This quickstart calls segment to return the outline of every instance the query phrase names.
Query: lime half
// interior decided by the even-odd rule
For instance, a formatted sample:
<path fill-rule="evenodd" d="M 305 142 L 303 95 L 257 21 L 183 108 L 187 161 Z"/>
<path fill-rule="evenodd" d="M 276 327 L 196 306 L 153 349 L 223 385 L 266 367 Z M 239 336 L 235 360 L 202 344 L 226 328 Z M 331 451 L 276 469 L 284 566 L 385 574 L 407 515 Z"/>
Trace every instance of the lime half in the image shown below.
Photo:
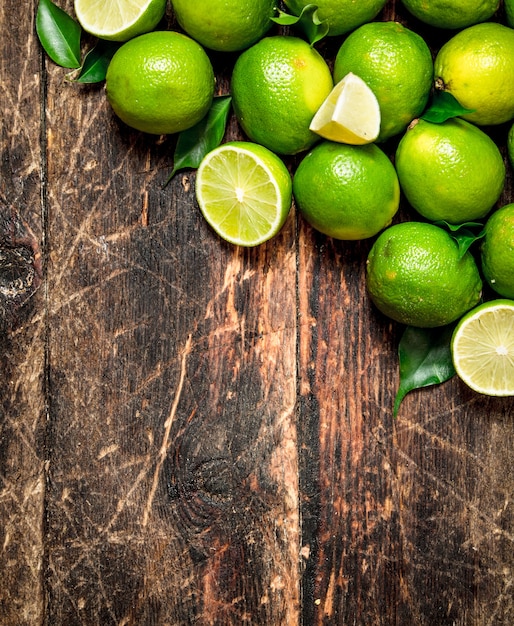
<path fill-rule="evenodd" d="M 492 396 L 514 396 L 514 300 L 498 299 L 481 305 L 473 309 L 461 319 L 454 332 L 451 347 L 455 369 L 459 377 L 470 387 L 477 392 Z"/>
<path fill-rule="evenodd" d="M 75 0 L 74 7 L 77 18 L 84 30 L 101 39 L 123 42 L 141 34 L 152 31 L 164 16 L 167 0 Z"/>
<path fill-rule="evenodd" d="M 340 80 L 332 90 L 315 115 L 310 125 L 310 130 L 331 141 L 356 145 L 362 145 L 375 141 L 379 135 L 381 118 L 379 103 L 371 88 L 359 76 L 349 72 L 345 77 Z"/>
<path fill-rule="evenodd" d="M 292 179 L 282 160 L 268 149 L 263 146 L 249 142 L 231 142 L 222 145 L 209 153 L 203 160 L 198 168 L 196 180 L 196 196 L 201 210 L 205 218 L 218 235 L 228 242 L 243 246 L 255 246 L 268 240 L 277 234 L 285 222 L 292 203 Z"/>

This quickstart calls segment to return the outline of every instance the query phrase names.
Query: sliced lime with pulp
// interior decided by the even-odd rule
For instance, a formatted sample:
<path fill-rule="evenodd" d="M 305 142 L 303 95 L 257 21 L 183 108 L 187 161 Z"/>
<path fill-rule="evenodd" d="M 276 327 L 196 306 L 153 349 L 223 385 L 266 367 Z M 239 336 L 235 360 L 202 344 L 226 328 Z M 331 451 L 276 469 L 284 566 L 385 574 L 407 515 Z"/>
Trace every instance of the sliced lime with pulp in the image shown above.
<path fill-rule="evenodd" d="M 367 84 L 359 77 L 353 73 L 349 73 L 338 82 L 321 106 L 311 121 L 310 130 L 331 141 L 356 145 L 371 143 L 376 140 L 379 134 L 381 118 L 380 109 L 376 96 Z"/>
<path fill-rule="evenodd" d="M 222 145 L 209 153 L 203 160 L 198 168 L 196 180 L 196 196 L 203 215 L 212 228 L 226 241 L 240 246 L 254 246 L 268 240 L 277 234 L 284 224 L 290 209 L 292 200 L 292 181 L 289 172 L 281 159 L 265 147 L 249 142 L 231 142 Z"/>
<path fill-rule="evenodd" d="M 153 30 L 164 16 L 167 0 L 75 0 L 74 7 L 77 18 L 84 30 L 101 39 L 123 42 L 136 36 Z"/>
<path fill-rule="evenodd" d="M 457 374 L 469 387 L 480 393 L 493 396 L 514 396 L 514 300 L 498 299 L 481 305 L 473 309 L 462 318 L 454 332 L 451 345 L 454 364 Z"/>

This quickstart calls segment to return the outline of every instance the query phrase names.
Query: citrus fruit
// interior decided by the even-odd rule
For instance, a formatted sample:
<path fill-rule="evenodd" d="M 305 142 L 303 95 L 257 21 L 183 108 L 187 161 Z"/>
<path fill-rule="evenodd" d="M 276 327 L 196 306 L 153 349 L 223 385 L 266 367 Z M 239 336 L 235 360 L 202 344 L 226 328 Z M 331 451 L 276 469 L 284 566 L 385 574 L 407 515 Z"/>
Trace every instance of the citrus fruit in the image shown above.
<path fill-rule="evenodd" d="M 511 27 L 514 27 L 514 0 L 504 0 L 504 4 L 506 15 L 507 24 Z"/>
<path fill-rule="evenodd" d="M 466 28 L 455 35 L 441 47 L 434 61 L 435 82 L 436 88 L 450 92 L 463 107 L 475 111 L 461 116 L 479 125 L 495 125 L 511 120 L 514 116 L 514 30 L 499 23 L 487 22 Z"/>
<path fill-rule="evenodd" d="M 514 300 L 498 299 L 483 304 L 473 309 L 460 320 L 453 333 L 451 347 L 453 362 L 457 375 L 473 390 L 483 394 L 494 396 L 514 396 Z"/>
<path fill-rule="evenodd" d="M 455 224 L 482 218 L 490 211 L 499 198 L 505 182 L 506 170 L 502 155 L 493 140 L 479 128 L 459 118 L 453 118 L 439 125 L 421 119 L 413 122 L 399 142 L 396 153 L 395 163 L 402 190 L 412 207 L 425 218 L 434 221 L 443 220 Z"/>
<path fill-rule="evenodd" d="M 397 211 L 399 204 L 399 185 L 394 167 L 384 152 L 374 144 L 357 146 L 325 141 L 314 147 L 303 159 L 298 166 L 293 178 L 293 191 L 297 206 L 305 219 L 317 230 L 333 238 L 351 240 L 363 239 L 373 236 L 388 225 Z"/>
<path fill-rule="evenodd" d="M 479 302 L 481 296 L 482 284 L 479 272 L 473 257 L 468 251 L 461 258 L 457 243 L 446 231 L 433 224 L 412 221 L 393 225 L 379 235 L 368 254 L 366 281 L 368 292 L 372 301 L 383 314 L 401 323 L 417 327 L 436 327 L 448 324 L 456 320 Z"/>
<path fill-rule="evenodd" d="M 141 34 L 152 31 L 164 16 L 167 0 L 142 0 L 138 2 L 131 0 L 118 0 L 114 2 L 110 0 L 75 0 L 74 7 L 77 19 L 85 31 L 101 39 L 123 42 Z"/>
<path fill-rule="evenodd" d="M 123 44 L 115 53 L 108 67 L 106 78 L 106 92 L 108 100 L 117 116 L 128 125 L 138 130 L 154 134 L 169 134 L 178 132 L 193 126 L 203 118 L 209 109 L 213 99 L 215 82 L 212 65 L 203 48 L 194 40 L 180 33 L 169 31 L 154 31 L 135 38 Z"/>
<path fill-rule="evenodd" d="M 512 168 L 514 168 L 514 123 L 510 128 L 508 133 L 507 144 L 507 152 L 509 161 Z"/>
<path fill-rule="evenodd" d="M 289 36 L 271 36 L 263 39 L 239 55 L 233 70 L 231 84 L 234 111 L 243 130 L 252 141 L 259 143 L 280 154 L 294 154 L 310 148 L 319 138 L 309 127 L 311 120 L 333 87 L 332 77 L 327 64 L 318 52 L 302 39 Z"/>
<path fill-rule="evenodd" d="M 318 15 L 320 21 L 327 21 L 329 26 L 328 35 L 333 36 L 340 35 L 355 29 L 359 26 L 374 19 L 385 5 L 387 0 L 360 0 L 357 2 L 354 0 L 316 0 Z M 307 0 L 285 0 L 286 6 L 298 16 L 307 5 L 313 4 Z"/>
<path fill-rule="evenodd" d="M 499 0 L 402 0 L 403 5 L 407 8 L 410 13 L 425 23 L 435 27 L 447 29 L 458 29 L 467 27 L 489 19 L 496 11 L 500 4 Z"/>
<path fill-rule="evenodd" d="M 202 213 L 215 232 L 228 242 L 243 246 L 255 246 L 275 236 L 280 230 L 285 222 L 292 203 L 292 183 L 290 174 L 281 159 L 265 147 L 257 144 L 242 141 L 225 143 L 207 154 L 198 168 L 196 180 L 196 197 Z"/>
<path fill-rule="evenodd" d="M 481 246 L 481 258 L 483 274 L 492 289 L 502 296 L 514 299 L 514 204 L 510 203 L 496 210 L 488 219 L 485 226 L 485 234 Z"/>
<path fill-rule="evenodd" d="M 222 51 L 238 51 L 248 47 L 260 39 L 273 24 L 271 17 L 275 14 L 276 0 L 203 0 L 198 4 L 189 0 L 171 0 L 175 15 L 179 24 L 185 32 L 204 46 L 213 50 Z"/>
<path fill-rule="evenodd" d="M 381 125 L 378 141 L 383 141 L 403 131 L 412 120 L 421 114 L 427 103 L 433 79 L 433 66 L 431 53 L 426 43 L 418 34 L 394 21 L 367 23 L 348 35 L 337 54 L 334 67 L 334 79 L 336 84 L 351 71 L 365 81 L 377 98 L 381 113 Z"/>
<path fill-rule="evenodd" d="M 328 140 L 358 145 L 370 143 L 377 139 L 380 128 L 380 108 L 375 95 L 361 78 L 350 73 L 335 86 L 314 117 L 310 125 L 311 130 Z"/>

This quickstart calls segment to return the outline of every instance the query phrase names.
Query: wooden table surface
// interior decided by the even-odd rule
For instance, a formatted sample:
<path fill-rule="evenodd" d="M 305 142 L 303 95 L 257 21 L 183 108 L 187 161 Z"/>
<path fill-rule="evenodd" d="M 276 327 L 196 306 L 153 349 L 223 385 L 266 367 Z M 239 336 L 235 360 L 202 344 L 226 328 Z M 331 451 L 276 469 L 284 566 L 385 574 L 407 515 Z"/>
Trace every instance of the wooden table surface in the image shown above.
<path fill-rule="evenodd" d="M 66 71 L 47 60 L 35 36 L 36 1 L 3 0 L 0 6 L 0 169 L 1 353 L 0 402 L 0 620 L 1 626 L 216 625 L 286 626 L 345 625 L 508 626 L 514 624 L 514 400 L 480 397 L 454 378 L 443 385 L 410 393 L 394 420 L 392 406 L 398 382 L 397 347 L 403 328 L 380 315 L 365 296 L 364 261 L 372 241 L 338 242 L 316 233 L 293 211 L 280 235 L 268 244 L 247 251 L 221 242 L 201 218 L 194 199 L 195 172 L 184 171 L 163 187 L 172 167 L 175 137 L 145 136 L 118 123 L 106 102 L 103 85 L 81 86 L 65 81 Z M 231 58 L 213 55 L 221 93 L 227 93 Z M 379 17 L 414 25 L 399 2 L 391 1 Z M 501 204 L 513 200 L 511 169 Z M 241 137 L 232 116 L 226 138 Z M 338 49 L 334 40 L 318 46 L 327 55 Z M 71 13 L 72 0 L 57 3 Z M 408 219 L 408 208 L 403 207 L 397 219 Z M 293 169 L 298 157 L 286 160 Z"/>

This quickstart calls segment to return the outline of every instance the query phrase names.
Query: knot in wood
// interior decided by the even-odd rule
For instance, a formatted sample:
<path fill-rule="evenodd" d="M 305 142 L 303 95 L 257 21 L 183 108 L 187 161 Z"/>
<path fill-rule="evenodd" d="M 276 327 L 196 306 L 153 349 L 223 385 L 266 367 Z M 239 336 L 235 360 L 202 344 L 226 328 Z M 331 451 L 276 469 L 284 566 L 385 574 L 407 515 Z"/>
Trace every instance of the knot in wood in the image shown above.
<path fill-rule="evenodd" d="M 41 256 L 37 240 L 29 227 L 13 208 L 2 208 L 2 213 L 0 217 L 0 329 L 4 329 L 13 325 L 19 308 L 33 295 L 40 285 L 42 276 Z"/>
<path fill-rule="evenodd" d="M 223 507 L 231 503 L 234 497 L 234 481 L 233 472 L 228 459 L 224 458 L 205 459 L 193 467 L 184 467 L 173 483 L 168 483 L 168 494 L 171 499 L 180 498 L 187 506 L 191 506 L 197 509 L 207 509 Z"/>
<path fill-rule="evenodd" d="M 14 248 L 0 248 L 0 296 L 6 301 L 22 298 L 33 292 L 35 278 L 34 257 L 33 252 L 25 247 L 22 246 Z"/>

